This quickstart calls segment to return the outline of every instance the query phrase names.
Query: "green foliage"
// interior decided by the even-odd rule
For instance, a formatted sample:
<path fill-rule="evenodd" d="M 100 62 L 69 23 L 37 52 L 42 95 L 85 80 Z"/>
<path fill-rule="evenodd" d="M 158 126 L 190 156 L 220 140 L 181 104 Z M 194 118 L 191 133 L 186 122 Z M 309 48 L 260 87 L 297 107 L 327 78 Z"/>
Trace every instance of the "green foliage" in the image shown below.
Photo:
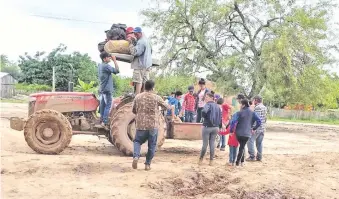
<path fill-rule="evenodd" d="M 94 88 L 95 82 L 96 81 L 90 81 L 90 83 L 86 83 L 80 79 L 78 79 L 78 85 L 76 85 L 75 90 L 81 92 L 89 92 L 96 93 L 98 89 L 95 86 Z"/>
<path fill-rule="evenodd" d="M 123 96 L 124 94 L 133 93 L 133 87 L 131 86 L 132 78 L 121 77 L 119 76 L 113 75 L 113 82 L 115 90 L 114 91 L 113 96 L 116 97 Z"/>
<path fill-rule="evenodd" d="M 210 73 L 209 79 L 216 82 L 217 86 L 230 93 L 244 92 L 249 98 L 266 90 L 271 91 L 271 97 L 280 97 L 284 100 L 291 101 L 319 102 L 322 97 L 322 77 L 327 74 L 320 68 L 332 58 L 330 52 L 336 45 L 328 45 L 329 35 L 327 20 L 331 17 L 331 10 L 336 9 L 329 1 L 321 1 L 317 4 L 308 5 L 291 1 L 274 1 L 270 0 L 256 1 L 245 0 L 239 1 L 189 0 L 168 0 L 169 7 L 160 6 L 160 1 L 156 1 L 158 5 L 147 9 L 141 12 L 145 18 L 144 25 L 151 27 L 155 30 L 152 40 L 161 49 L 163 54 L 164 72 L 174 74 L 189 74 L 206 71 Z"/>
<path fill-rule="evenodd" d="M 171 75 L 167 76 L 162 75 L 158 76 L 152 75 L 152 79 L 156 80 L 155 81 L 155 88 L 156 92 L 160 95 L 169 95 L 171 92 L 176 91 L 182 91 L 184 94 L 187 90 L 188 85 L 194 85 L 194 84 L 196 80 L 193 76 L 175 75 Z M 121 96 L 128 93 L 133 93 L 133 88 L 130 83 L 132 82 L 132 79 L 130 78 L 115 76 L 113 76 L 114 85 L 115 91 L 113 95 L 116 97 Z"/>
<path fill-rule="evenodd" d="M 78 52 L 74 52 L 70 54 L 65 54 L 67 47 L 61 44 L 58 47 L 48 54 L 44 52 L 38 52 L 33 56 L 27 54 L 20 56 L 19 65 L 23 74 L 19 81 L 29 84 L 41 84 L 52 85 L 52 76 L 53 66 L 55 67 L 56 77 L 56 91 L 68 91 L 68 82 L 70 81 L 75 82 L 79 78 L 86 82 L 94 81 L 96 84 L 97 80 L 97 74 L 96 63 L 90 59 L 90 57 L 86 54 L 82 54 Z"/>
<path fill-rule="evenodd" d="M 15 85 L 15 89 L 19 92 L 17 93 L 28 94 L 29 94 L 37 92 L 50 92 L 52 90 L 51 86 L 47 85 L 33 84 L 32 84 L 19 83 Z"/>
<path fill-rule="evenodd" d="M 16 64 L 8 60 L 8 57 L 5 55 L 0 55 L 0 66 L 1 72 L 5 72 L 10 74 L 11 75 L 16 79 L 18 80 L 19 79 L 21 74 L 20 69 Z"/>
<path fill-rule="evenodd" d="M 155 89 L 159 95 L 164 95 L 162 96 L 170 95 L 171 92 L 176 91 L 180 91 L 184 93 L 186 93 L 188 86 L 193 85 L 194 85 L 195 81 L 196 81 L 195 77 L 191 76 L 177 75 L 170 75 L 166 76 L 162 75 L 161 76 L 155 77 Z"/>

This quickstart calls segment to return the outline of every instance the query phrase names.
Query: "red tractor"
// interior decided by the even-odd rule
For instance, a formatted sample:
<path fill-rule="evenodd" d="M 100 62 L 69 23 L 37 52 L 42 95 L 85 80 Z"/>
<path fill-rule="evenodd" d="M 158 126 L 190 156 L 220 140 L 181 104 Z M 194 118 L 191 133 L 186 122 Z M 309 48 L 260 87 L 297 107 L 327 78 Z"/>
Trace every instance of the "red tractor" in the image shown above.
<path fill-rule="evenodd" d="M 11 128 L 19 131 L 24 130 L 25 139 L 28 145 L 36 152 L 44 154 L 57 154 L 61 152 L 68 146 L 71 141 L 72 135 L 80 134 L 99 135 L 105 135 L 112 144 L 116 146 L 118 150 L 129 156 L 133 154 L 133 142 L 135 135 L 135 116 L 132 112 L 132 106 L 133 96 L 125 96 L 117 106 L 111 110 L 110 117 L 110 125 L 108 129 L 98 124 L 99 120 L 96 114 L 99 103 L 95 95 L 91 93 L 75 92 L 48 92 L 44 93 L 39 93 L 30 95 L 28 111 L 28 119 L 24 119 L 15 117 L 11 118 L 10 123 Z M 160 128 L 159 130 L 157 147 L 161 147 L 164 143 L 166 131 L 166 123 L 162 114 L 159 123 Z M 147 153 L 147 145 L 142 145 L 142 154 Z"/>

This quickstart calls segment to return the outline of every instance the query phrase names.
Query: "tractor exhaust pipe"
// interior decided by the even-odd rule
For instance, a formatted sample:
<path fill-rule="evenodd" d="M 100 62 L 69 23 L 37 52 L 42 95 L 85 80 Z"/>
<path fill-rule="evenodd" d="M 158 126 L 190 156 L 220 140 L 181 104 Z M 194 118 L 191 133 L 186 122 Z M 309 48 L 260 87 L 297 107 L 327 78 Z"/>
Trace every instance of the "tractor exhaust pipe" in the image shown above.
<path fill-rule="evenodd" d="M 68 82 L 68 92 L 73 92 L 74 84 L 73 82 Z"/>

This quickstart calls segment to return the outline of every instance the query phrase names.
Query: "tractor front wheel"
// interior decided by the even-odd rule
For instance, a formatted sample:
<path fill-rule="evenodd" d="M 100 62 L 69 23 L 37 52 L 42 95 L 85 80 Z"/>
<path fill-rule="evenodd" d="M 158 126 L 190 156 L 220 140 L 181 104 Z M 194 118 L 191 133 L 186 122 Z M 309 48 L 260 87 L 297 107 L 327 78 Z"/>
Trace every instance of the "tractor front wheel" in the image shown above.
<path fill-rule="evenodd" d="M 38 153 L 47 154 L 58 154 L 64 150 L 68 146 L 71 141 L 72 135 L 72 129 L 71 125 L 65 116 L 59 112 L 54 110 L 44 109 L 45 110 L 40 110 L 31 115 L 27 121 L 24 127 L 24 133 L 25 139 L 27 143 L 32 149 Z"/>

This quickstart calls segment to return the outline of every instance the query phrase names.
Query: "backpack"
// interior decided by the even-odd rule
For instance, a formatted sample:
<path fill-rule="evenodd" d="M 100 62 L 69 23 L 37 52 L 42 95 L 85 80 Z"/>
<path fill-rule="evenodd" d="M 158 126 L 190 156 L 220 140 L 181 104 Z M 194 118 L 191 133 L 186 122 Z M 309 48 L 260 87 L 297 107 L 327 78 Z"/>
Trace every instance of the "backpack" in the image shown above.
<path fill-rule="evenodd" d="M 110 30 L 106 32 L 106 36 L 108 40 L 126 40 L 126 30 L 127 26 L 124 24 L 120 24 L 121 23 L 117 24 L 114 24 L 112 25 Z"/>

